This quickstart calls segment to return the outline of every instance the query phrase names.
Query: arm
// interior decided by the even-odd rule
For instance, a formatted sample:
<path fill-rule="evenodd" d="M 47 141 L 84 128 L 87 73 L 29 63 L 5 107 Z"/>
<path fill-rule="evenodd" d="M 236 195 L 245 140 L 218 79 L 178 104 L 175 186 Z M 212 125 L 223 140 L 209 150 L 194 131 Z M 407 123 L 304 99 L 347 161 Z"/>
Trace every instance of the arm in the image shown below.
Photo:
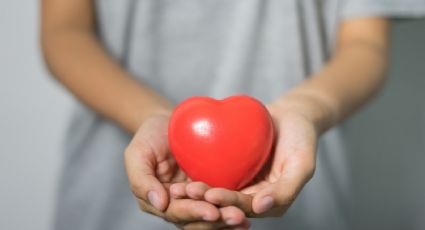
<path fill-rule="evenodd" d="M 323 69 L 287 94 L 273 102 L 269 107 L 270 111 L 276 122 L 278 133 L 275 156 L 267 179 L 268 186 L 252 186 L 245 189 L 245 193 L 254 194 L 251 211 L 257 215 L 280 215 L 288 209 L 306 183 L 312 178 L 315 168 L 317 141 L 321 134 L 333 126 L 339 123 L 368 101 L 380 88 L 383 84 L 387 68 L 390 24 L 388 20 L 375 18 L 365 18 L 346 21 L 340 26 L 335 54 Z"/>
<path fill-rule="evenodd" d="M 350 115 L 357 109 L 364 104 L 377 92 L 384 82 L 388 59 L 389 35 L 390 24 L 388 20 L 367 18 L 347 21 L 340 26 L 335 54 L 322 71 L 321 71 L 286 95 L 276 101 L 274 105 L 283 110 L 289 109 L 298 111 L 312 121 L 315 125 L 319 133 L 322 133 L 331 127 L 337 124 Z"/>
<path fill-rule="evenodd" d="M 188 200 L 171 200 L 167 193 L 167 185 L 171 180 L 176 181 L 185 180 L 185 176 L 177 167 L 168 150 L 167 135 L 168 116 L 171 106 L 169 102 L 154 91 L 130 76 L 104 49 L 95 34 L 95 22 L 94 1 L 84 0 L 42 0 L 42 49 L 49 68 L 53 75 L 81 101 L 97 112 L 115 122 L 128 131 L 136 134 L 125 153 L 127 171 L 131 187 L 138 201 L 140 208 L 175 224 L 182 227 L 193 222 L 195 227 L 207 227 L 228 226 L 222 221 L 235 219 L 235 213 L 237 219 L 230 224 L 244 226 L 248 223 L 243 213 L 235 207 L 218 208 L 204 201 Z"/>
<path fill-rule="evenodd" d="M 53 75 L 81 101 L 97 112 L 112 120 L 128 131 L 134 133 L 146 118 L 153 114 L 166 114 L 171 106 L 165 99 L 149 88 L 134 79 L 111 58 L 103 48 L 95 34 L 95 22 L 94 1 L 80 0 L 65 0 L 61 1 L 49 0 L 42 0 L 42 24 L 41 43 L 46 62 Z"/>
<path fill-rule="evenodd" d="M 264 170 L 264 174 L 257 176 L 256 183 L 238 192 L 217 188 L 209 188 L 206 184 L 199 185 L 193 182 L 188 184 L 180 183 L 172 184 L 172 196 L 178 195 L 184 197 L 180 194 L 173 194 L 173 191 L 182 190 L 181 186 L 189 190 L 185 195 L 192 199 L 190 190 L 196 190 L 197 194 L 202 193 L 205 200 L 220 207 L 232 205 L 239 207 L 249 216 L 258 217 L 279 216 L 286 212 L 305 184 L 310 180 L 314 173 L 315 167 L 317 140 L 321 134 L 347 117 L 364 104 L 377 92 L 384 82 L 388 59 L 388 51 L 389 43 L 388 34 L 390 26 L 388 20 L 375 18 L 366 18 L 347 21 L 340 26 L 335 54 L 322 71 L 316 74 L 288 93 L 267 106 L 274 120 L 277 132 L 275 152 L 273 158 Z"/>

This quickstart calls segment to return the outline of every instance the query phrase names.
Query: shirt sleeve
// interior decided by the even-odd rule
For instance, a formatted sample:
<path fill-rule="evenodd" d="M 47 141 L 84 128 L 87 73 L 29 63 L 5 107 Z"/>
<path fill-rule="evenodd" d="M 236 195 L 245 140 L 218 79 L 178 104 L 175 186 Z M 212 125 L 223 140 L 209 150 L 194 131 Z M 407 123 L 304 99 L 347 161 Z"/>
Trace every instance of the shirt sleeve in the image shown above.
<path fill-rule="evenodd" d="M 377 16 L 392 18 L 414 18 L 425 17 L 425 0 L 343 0 L 342 16 L 346 19 L 358 17 Z"/>

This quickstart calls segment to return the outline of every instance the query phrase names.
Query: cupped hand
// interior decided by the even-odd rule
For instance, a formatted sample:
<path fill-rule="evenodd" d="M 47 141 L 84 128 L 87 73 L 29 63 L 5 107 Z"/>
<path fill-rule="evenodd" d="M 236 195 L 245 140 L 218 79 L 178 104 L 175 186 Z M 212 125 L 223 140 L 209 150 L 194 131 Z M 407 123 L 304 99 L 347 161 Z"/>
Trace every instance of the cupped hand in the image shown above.
<path fill-rule="evenodd" d="M 293 111 L 289 110 L 283 110 L 270 106 L 268 108 L 274 120 L 276 137 L 274 149 L 270 159 L 256 178 L 251 185 L 239 191 L 235 191 L 219 188 L 210 188 L 206 184 L 198 182 L 184 182 L 171 185 L 170 189 L 172 197 L 184 199 L 189 198 L 193 199 L 204 200 L 219 207 L 235 206 L 244 211 L 247 216 L 252 217 L 259 217 L 280 216 L 284 214 L 291 205 L 303 187 L 312 178 L 315 168 L 315 159 L 318 133 L 313 123 L 304 116 Z"/>
<path fill-rule="evenodd" d="M 239 227 L 244 228 L 249 228 L 249 223 L 244 213 L 238 208 L 231 206 L 218 208 L 211 203 L 201 200 L 187 198 L 185 199 L 174 199 L 168 194 L 170 183 L 176 183 L 189 182 L 190 180 L 178 166 L 169 150 L 167 135 L 169 115 L 156 115 L 147 119 L 140 128 L 135 135 L 125 152 L 125 165 L 127 172 L 131 189 L 138 201 L 140 208 L 147 212 L 160 217 L 174 224 L 178 227 L 184 229 L 210 229 L 233 228 Z"/>

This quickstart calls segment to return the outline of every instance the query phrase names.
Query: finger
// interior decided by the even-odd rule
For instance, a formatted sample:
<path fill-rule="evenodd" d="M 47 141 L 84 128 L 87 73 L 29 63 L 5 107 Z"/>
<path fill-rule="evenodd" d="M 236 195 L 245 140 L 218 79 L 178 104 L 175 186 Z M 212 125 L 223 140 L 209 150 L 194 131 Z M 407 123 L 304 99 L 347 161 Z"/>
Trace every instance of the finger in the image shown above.
<path fill-rule="evenodd" d="M 220 228 L 220 230 L 248 230 L 249 228 L 250 227 L 238 226 L 236 227 L 230 227 Z"/>
<path fill-rule="evenodd" d="M 165 218 L 165 214 L 161 211 L 157 209 L 147 202 L 143 200 L 139 199 L 136 200 L 138 200 L 139 208 L 144 211 L 150 214 L 163 218 Z"/>
<path fill-rule="evenodd" d="M 233 206 L 229 206 L 229 207 L 220 208 L 219 210 L 221 219 L 215 222 L 197 222 L 188 224 L 183 227 L 183 229 L 222 229 L 230 227 L 234 228 L 239 227 L 244 227 L 246 228 L 250 226 L 250 224 L 244 213 L 239 209 Z"/>
<path fill-rule="evenodd" d="M 245 219 L 240 226 L 240 229 L 249 229 L 251 226 L 251 224 L 249 220 L 247 219 Z"/>
<path fill-rule="evenodd" d="M 219 210 L 213 205 L 207 202 L 188 199 L 176 199 L 171 201 L 165 213 L 165 218 L 169 221 L 178 224 L 184 224 L 192 222 L 203 221 L 213 222 L 219 220 L 220 216 Z"/>
<path fill-rule="evenodd" d="M 250 227 L 250 225 L 247 226 L 243 225 L 239 225 L 241 226 L 230 227 L 218 228 L 221 230 L 248 230 Z"/>
<path fill-rule="evenodd" d="M 145 201 L 143 200 L 138 200 L 140 208 L 145 211 L 149 213 L 162 218 L 174 224 L 182 229 L 188 229 L 186 225 L 194 227 L 189 229 L 218 229 L 224 226 L 226 226 L 224 222 L 220 221 L 216 221 L 220 218 L 220 213 L 213 213 L 217 211 L 215 207 L 205 202 L 188 200 L 171 200 L 169 207 L 165 213 L 158 210 Z"/>
<path fill-rule="evenodd" d="M 189 230 L 213 230 L 222 229 L 227 226 L 222 222 L 193 222 L 195 223 L 190 223 L 180 227 L 182 228 L 180 229 Z"/>
<path fill-rule="evenodd" d="M 213 204 L 217 205 L 221 207 L 231 206 L 235 206 L 241 209 L 246 213 L 249 214 L 252 212 L 252 196 L 250 195 L 244 194 L 240 192 L 228 190 L 223 188 L 212 188 L 207 191 L 204 196 L 205 200 Z"/>
<path fill-rule="evenodd" d="M 249 221 L 246 221 L 241 224 L 242 225 L 234 226 L 229 226 L 222 222 L 211 223 L 207 222 L 200 222 L 192 223 L 182 226 L 181 225 L 181 229 L 188 230 L 218 230 L 216 229 L 225 230 L 247 230 L 250 228 L 250 224 Z"/>
<path fill-rule="evenodd" d="M 157 162 L 154 151 L 148 143 L 140 145 L 137 145 L 135 139 L 140 137 L 137 134 L 125 152 L 125 164 L 131 188 L 137 198 L 147 201 L 159 210 L 165 210 L 168 203 L 168 196 L 166 190 L 155 176 L 155 169 Z M 138 140 L 138 144 L 142 144 L 143 140 Z"/>
<path fill-rule="evenodd" d="M 234 206 L 228 206 L 226 207 L 218 209 L 220 210 L 221 218 L 224 223 L 229 226 L 235 226 L 240 225 L 247 221 L 247 219 L 243 211 L 240 209 Z"/>
<path fill-rule="evenodd" d="M 186 189 L 186 184 L 188 183 L 182 182 L 180 183 L 175 183 L 170 186 L 170 196 L 174 198 L 174 199 L 178 199 L 187 198 Z"/>
<path fill-rule="evenodd" d="M 261 181 L 257 183 L 249 186 L 239 191 L 241 192 L 241 193 L 249 195 L 252 195 L 259 192 L 261 190 L 268 186 L 270 183 L 267 181 Z"/>
<path fill-rule="evenodd" d="M 271 184 L 260 191 L 255 195 L 252 203 L 253 211 L 258 214 L 266 212 L 270 210 L 274 207 L 280 207 L 280 211 L 285 211 L 293 202 L 297 196 L 300 191 L 307 182 L 311 177 L 314 170 L 314 163 L 312 164 L 309 160 L 296 156 L 291 156 L 286 162 L 284 166 L 283 165 L 283 170 L 280 176 L 276 182 Z"/>
<path fill-rule="evenodd" d="M 191 182 L 187 184 L 185 189 L 186 193 L 189 198 L 199 200 L 204 199 L 204 195 L 206 192 L 210 187 L 206 184 L 202 182 Z"/>
<path fill-rule="evenodd" d="M 225 226 L 218 229 L 222 230 L 248 230 L 251 226 L 251 224 L 248 219 L 245 219 L 240 225 L 234 226 Z"/>
<path fill-rule="evenodd" d="M 170 154 L 167 158 L 162 161 L 157 163 L 155 174 L 160 182 L 171 182 L 171 179 L 175 176 L 178 169 L 177 163 L 176 163 L 174 159 Z"/>
<path fill-rule="evenodd" d="M 176 171 L 173 177 L 173 179 L 169 182 L 176 183 L 180 182 L 185 181 L 187 182 L 189 179 L 183 170 L 179 169 L 179 167 L 180 166 L 176 165 Z"/>
<path fill-rule="evenodd" d="M 228 206 L 230 207 L 219 208 L 221 218 L 219 221 L 213 222 L 197 222 L 188 224 L 183 227 L 183 229 L 247 229 L 250 227 L 250 223 L 248 219 L 246 218 L 244 213 L 239 209 L 233 206 Z"/>

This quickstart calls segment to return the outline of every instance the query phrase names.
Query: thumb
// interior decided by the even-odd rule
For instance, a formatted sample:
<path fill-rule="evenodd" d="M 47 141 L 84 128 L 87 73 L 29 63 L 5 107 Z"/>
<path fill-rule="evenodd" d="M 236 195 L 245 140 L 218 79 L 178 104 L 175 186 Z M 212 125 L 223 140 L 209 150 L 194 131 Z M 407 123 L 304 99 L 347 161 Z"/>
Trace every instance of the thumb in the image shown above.
<path fill-rule="evenodd" d="M 252 208 L 255 214 L 262 214 L 275 209 L 280 210 L 279 215 L 284 214 L 280 212 L 284 212 L 292 203 L 295 199 L 297 194 L 287 183 L 285 187 L 283 183 L 276 182 L 276 184 L 273 184 L 264 190 L 260 192 L 254 197 L 253 202 Z"/>
<path fill-rule="evenodd" d="M 255 213 L 260 214 L 268 211 L 272 209 L 277 209 L 281 212 L 286 211 L 296 198 L 299 192 L 312 176 L 314 169 L 314 164 L 312 165 L 309 161 L 305 161 L 295 157 L 290 157 L 283 166 L 279 177 L 277 181 L 264 188 L 254 196 L 252 208 Z"/>
<path fill-rule="evenodd" d="M 155 169 L 157 165 L 157 162 L 153 152 L 149 150 L 149 148 L 143 150 L 139 148 L 135 148 L 130 144 L 125 153 L 125 165 L 128 176 L 131 189 L 135 196 L 139 199 L 146 201 L 157 209 L 161 211 L 165 210 L 167 208 L 169 200 L 168 195 L 166 190 L 160 181 L 156 178 L 155 173 Z"/>

